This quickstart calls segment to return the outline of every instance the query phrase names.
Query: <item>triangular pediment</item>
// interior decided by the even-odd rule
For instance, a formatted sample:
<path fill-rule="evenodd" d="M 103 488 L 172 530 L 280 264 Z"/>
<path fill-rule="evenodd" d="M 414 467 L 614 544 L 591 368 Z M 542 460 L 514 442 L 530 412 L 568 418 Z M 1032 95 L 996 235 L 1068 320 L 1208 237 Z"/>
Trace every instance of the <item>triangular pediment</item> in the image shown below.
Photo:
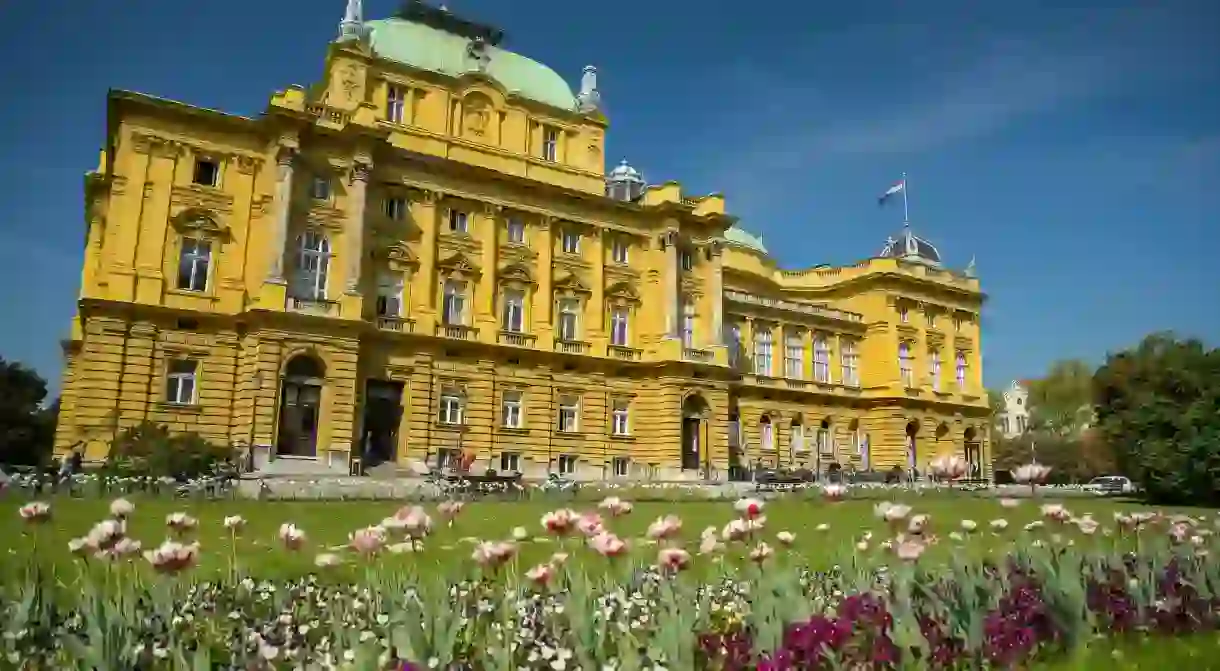
<path fill-rule="evenodd" d="M 438 268 L 454 273 L 471 276 L 479 274 L 479 269 L 466 255 L 459 253 L 453 255 L 438 263 Z"/>
<path fill-rule="evenodd" d="M 614 284 L 607 288 L 606 293 L 607 297 L 615 299 L 619 299 L 632 302 L 639 302 L 639 294 L 631 284 L 624 282 L 620 282 Z"/>
<path fill-rule="evenodd" d="M 382 252 L 383 257 L 391 266 L 399 268 L 414 267 L 418 265 L 417 259 L 414 253 L 406 242 L 399 241 L 387 246 Z"/>
<path fill-rule="evenodd" d="M 581 282 L 579 278 L 574 275 L 570 274 L 554 283 L 554 289 L 557 291 L 564 291 L 576 293 L 590 293 L 590 289 Z"/>

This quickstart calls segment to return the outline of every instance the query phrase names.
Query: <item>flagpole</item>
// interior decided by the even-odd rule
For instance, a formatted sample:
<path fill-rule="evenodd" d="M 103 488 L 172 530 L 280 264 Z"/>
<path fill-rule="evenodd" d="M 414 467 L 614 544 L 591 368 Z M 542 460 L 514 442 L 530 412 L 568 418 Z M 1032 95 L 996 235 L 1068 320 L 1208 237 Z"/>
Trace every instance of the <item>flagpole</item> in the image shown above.
<path fill-rule="evenodd" d="M 907 176 L 904 171 L 902 174 L 902 179 L 903 189 L 902 189 L 904 205 L 904 227 L 909 227 L 909 222 L 908 195 L 909 186 L 907 182 Z"/>

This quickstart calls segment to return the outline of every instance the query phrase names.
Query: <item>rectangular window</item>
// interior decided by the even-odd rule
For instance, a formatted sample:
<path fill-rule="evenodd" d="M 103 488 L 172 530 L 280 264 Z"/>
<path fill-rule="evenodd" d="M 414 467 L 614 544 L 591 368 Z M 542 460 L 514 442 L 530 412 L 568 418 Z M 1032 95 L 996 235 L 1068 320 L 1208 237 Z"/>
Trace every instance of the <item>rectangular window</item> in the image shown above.
<path fill-rule="evenodd" d="M 464 211 L 456 209 L 449 209 L 449 231 L 457 233 L 468 233 L 468 214 Z"/>
<path fill-rule="evenodd" d="M 445 281 L 442 309 L 442 323 L 453 325 L 463 325 L 465 316 L 464 287 L 462 283 L 454 280 Z"/>
<path fill-rule="evenodd" d="M 499 470 L 502 472 L 513 472 L 520 473 L 520 454 L 513 452 L 505 452 L 500 454 L 500 466 Z"/>
<path fill-rule="evenodd" d="M 937 316 L 935 312 L 927 311 L 925 317 L 928 329 L 932 329 L 936 328 L 937 322 Z"/>
<path fill-rule="evenodd" d="M 523 424 L 523 394 L 519 391 L 505 391 L 503 396 L 502 409 L 502 418 L 503 426 L 507 428 L 518 429 L 522 428 Z"/>
<path fill-rule="evenodd" d="M 506 241 L 511 244 L 525 244 L 525 223 L 520 217 L 514 216 L 510 216 L 506 222 Z"/>
<path fill-rule="evenodd" d="M 183 238 L 181 242 L 180 258 L 177 288 L 182 290 L 202 292 L 206 290 L 208 281 L 210 262 L 210 241 L 193 238 Z"/>
<path fill-rule="evenodd" d="M 791 379 L 804 379 L 803 362 L 804 358 L 803 337 L 801 333 L 797 332 L 792 332 L 787 335 L 785 343 L 785 377 Z"/>
<path fill-rule="evenodd" d="M 390 196 L 385 198 L 383 205 L 385 217 L 395 221 L 401 221 L 405 219 L 406 213 L 406 198 L 395 196 Z"/>
<path fill-rule="evenodd" d="M 625 457 L 615 457 L 612 461 L 612 472 L 615 477 L 628 477 L 630 466 L 630 459 Z"/>
<path fill-rule="evenodd" d="M 612 241 L 612 262 L 624 265 L 628 263 L 629 251 L 629 245 L 625 240 L 617 238 Z"/>
<path fill-rule="evenodd" d="M 806 451 L 806 449 L 803 438 L 803 426 L 799 424 L 793 424 L 790 428 L 790 442 L 791 450 L 795 453 L 801 453 Z"/>
<path fill-rule="evenodd" d="M 457 390 L 444 390 L 440 398 L 439 413 L 439 420 L 441 424 L 452 425 L 459 425 L 463 424 L 464 418 L 464 398 Z"/>
<path fill-rule="evenodd" d="M 963 321 L 961 317 L 955 316 L 953 319 L 953 326 L 955 331 L 961 331 L 963 328 Z"/>
<path fill-rule="evenodd" d="M 682 270 L 689 271 L 693 269 L 694 261 L 693 254 L 688 250 L 680 250 L 679 257 L 680 263 Z"/>
<path fill-rule="evenodd" d="M 831 369 L 831 351 L 829 342 L 823 335 L 818 335 L 814 341 L 814 378 L 816 382 L 827 384 L 832 382 L 830 371 Z"/>
<path fill-rule="evenodd" d="M 905 307 L 900 307 L 899 310 L 899 317 L 901 323 L 909 323 L 909 310 Z"/>
<path fill-rule="evenodd" d="M 899 347 L 899 364 L 901 381 L 904 387 L 909 388 L 914 387 L 914 371 L 913 358 L 910 343 L 902 342 Z"/>
<path fill-rule="evenodd" d="M 570 396 L 562 396 L 559 403 L 558 422 L 558 429 L 560 432 L 573 433 L 579 431 L 579 401 L 576 397 Z"/>
<path fill-rule="evenodd" d="M 389 86 L 387 100 L 387 120 L 393 123 L 399 124 L 403 123 L 408 91 L 398 86 Z"/>
<path fill-rule="evenodd" d="M 576 472 L 577 457 L 573 455 L 560 455 L 557 460 L 557 470 L 560 475 L 570 475 Z"/>
<path fill-rule="evenodd" d="M 168 365 L 167 374 L 167 388 L 166 399 L 168 403 L 179 405 L 192 405 L 196 402 L 197 374 L 198 365 L 196 361 L 186 360 L 171 360 Z"/>
<path fill-rule="evenodd" d="M 559 339 L 563 341 L 577 341 L 579 338 L 579 316 L 580 304 L 578 299 L 570 298 L 564 298 L 559 301 Z"/>
<path fill-rule="evenodd" d="M 219 183 L 220 168 L 218 163 L 213 160 L 200 158 L 195 161 L 193 173 L 193 183 L 199 185 L 211 187 L 217 187 Z"/>
<path fill-rule="evenodd" d="M 931 384 L 933 390 L 940 390 L 941 364 L 940 351 L 936 348 L 929 351 L 929 357 Z"/>
<path fill-rule="evenodd" d="M 504 292 L 503 326 L 505 331 L 516 333 L 523 333 L 525 295 L 524 291 L 516 289 L 509 289 Z"/>
<path fill-rule="evenodd" d="M 965 351 L 958 350 L 956 354 L 955 367 L 955 374 L 957 386 L 962 389 L 966 388 L 967 370 L 967 361 Z"/>
<path fill-rule="evenodd" d="M 556 162 L 558 153 L 558 143 L 559 135 L 558 130 L 547 126 L 543 126 L 541 156 L 545 161 Z"/>
<path fill-rule="evenodd" d="M 570 254 L 578 254 L 580 250 L 580 235 L 573 231 L 565 229 L 562 233 L 562 252 Z"/>
<path fill-rule="evenodd" d="M 312 199 L 317 200 L 326 201 L 330 199 L 331 195 L 331 182 L 327 177 L 315 175 L 312 179 L 310 187 L 310 195 Z"/>
<path fill-rule="evenodd" d="M 398 317 L 402 316 L 404 280 L 401 275 L 387 272 L 380 275 L 378 279 L 378 288 L 376 309 L 378 317 Z"/>
<path fill-rule="evenodd" d="M 618 436 L 626 436 L 630 434 L 629 427 L 629 406 L 627 401 L 615 401 L 612 410 L 612 434 Z"/>
<path fill-rule="evenodd" d="M 859 360 L 855 341 L 849 339 L 845 339 L 840 342 L 841 349 L 842 383 L 848 386 L 855 387 L 859 387 Z"/>
<path fill-rule="evenodd" d="M 772 336 L 770 330 L 761 330 L 756 333 L 755 340 L 754 372 L 758 375 L 768 376 L 772 376 Z"/>
<path fill-rule="evenodd" d="M 611 312 L 611 344 L 618 346 L 628 346 L 629 338 L 629 313 L 626 307 L 618 306 L 614 306 Z"/>
<path fill-rule="evenodd" d="M 682 314 L 681 335 L 683 346 L 687 348 L 694 348 L 694 334 L 695 330 L 696 316 L 693 303 L 687 298 L 682 299 Z"/>

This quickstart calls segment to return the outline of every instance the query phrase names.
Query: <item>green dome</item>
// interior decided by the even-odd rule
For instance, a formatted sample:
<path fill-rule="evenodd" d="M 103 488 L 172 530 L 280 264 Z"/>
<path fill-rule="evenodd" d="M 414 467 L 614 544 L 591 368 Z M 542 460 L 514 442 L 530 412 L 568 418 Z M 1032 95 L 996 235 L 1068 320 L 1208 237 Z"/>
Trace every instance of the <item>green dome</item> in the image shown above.
<path fill-rule="evenodd" d="M 756 236 L 737 226 L 732 226 L 725 231 L 725 239 L 730 243 L 753 250 L 765 255 L 769 254 L 762 241 L 761 236 Z"/>
<path fill-rule="evenodd" d="M 475 68 L 476 62 L 466 54 L 470 41 L 465 37 L 399 18 L 366 21 L 371 48 L 380 57 L 433 72 L 456 77 Z M 489 45 L 485 50 L 489 58 L 485 72 L 500 83 L 506 91 L 564 110 L 575 110 L 576 98 L 566 81 L 552 69 L 524 56 Z"/>

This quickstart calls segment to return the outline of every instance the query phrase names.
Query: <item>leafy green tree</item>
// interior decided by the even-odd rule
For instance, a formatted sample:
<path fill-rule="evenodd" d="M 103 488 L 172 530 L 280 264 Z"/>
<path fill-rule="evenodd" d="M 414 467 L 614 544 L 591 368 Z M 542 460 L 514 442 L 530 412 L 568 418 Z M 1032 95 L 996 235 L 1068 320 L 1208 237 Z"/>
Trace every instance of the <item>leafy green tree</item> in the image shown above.
<path fill-rule="evenodd" d="M 47 384 L 34 370 L 16 362 L 9 362 L 0 357 L 0 463 L 34 466 L 46 463 L 52 451 L 56 416 L 58 411 L 58 400 L 48 409 L 43 409 L 42 404 L 47 394 Z"/>
<path fill-rule="evenodd" d="M 197 433 L 172 433 L 168 427 L 150 422 L 144 422 L 138 425 L 124 429 L 111 443 L 107 465 L 112 471 L 127 475 L 146 475 L 158 477 L 194 478 L 212 473 L 215 468 L 229 461 L 233 455 L 228 447 L 212 444 Z"/>
<path fill-rule="evenodd" d="M 1113 448 L 1119 470 L 1141 485 L 1151 501 L 1168 504 L 1220 505 L 1220 349 L 1208 349 L 1198 340 L 1180 340 L 1167 332 L 1150 335 L 1135 348 L 1110 355 L 1093 380 L 1100 438 Z"/>
<path fill-rule="evenodd" d="M 1046 376 L 1029 382 L 1030 429 L 1037 431 L 1065 436 L 1078 435 L 1083 428 L 1093 421 L 1093 406 L 1092 385 L 1095 369 L 1083 360 L 1071 359 L 1054 362 Z"/>

